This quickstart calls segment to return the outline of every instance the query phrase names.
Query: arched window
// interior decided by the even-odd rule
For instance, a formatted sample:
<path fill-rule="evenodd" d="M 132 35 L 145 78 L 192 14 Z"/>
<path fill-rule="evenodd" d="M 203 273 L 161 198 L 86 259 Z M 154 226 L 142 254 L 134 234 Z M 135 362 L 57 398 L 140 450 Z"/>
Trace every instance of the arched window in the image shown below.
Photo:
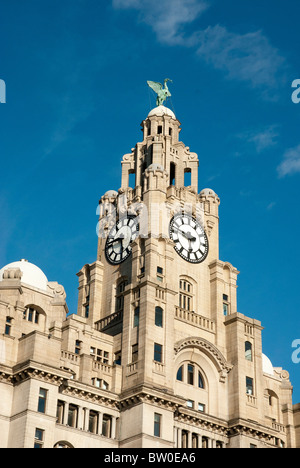
<path fill-rule="evenodd" d="M 68 442 L 64 441 L 61 441 L 57 442 L 54 446 L 54 448 L 59 449 L 70 449 L 74 448 L 73 445 Z"/>
<path fill-rule="evenodd" d="M 198 386 L 199 388 L 204 389 L 204 381 L 202 375 L 200 371 L 198 371 Z"/>
<path fill-rule="evenodd" d="M 178 381 L 187 383 L 189 385 L 196 386 L 201 389 L 205 389 L 204 379 L 201 372 L 198 367 L 198 366 L 193 363 L 188 363 L 180 366 L 177 372 L 176 379 Z"/>
<path fill-rule="evenodd" d="M 252 361 L 252 344 L 248 341 L 246 341 L 245 344 L 245 359 L 249 361 Z"/>
<path fill-rule="evenodd" d="M 183 380 L 183 367 L 185 366 L 181 366 L 178 370 L 177 372 L 177 376 L 176 378 L 177 380 L 182 382 Z"/>

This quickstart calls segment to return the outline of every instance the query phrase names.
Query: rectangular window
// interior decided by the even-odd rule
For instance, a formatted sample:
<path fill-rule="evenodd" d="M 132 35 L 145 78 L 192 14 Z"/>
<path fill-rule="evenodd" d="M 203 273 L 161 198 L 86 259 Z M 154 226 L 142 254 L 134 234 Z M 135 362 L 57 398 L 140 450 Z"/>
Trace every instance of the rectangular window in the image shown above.
<path fill-rule="evenodd" d="M 114 363 L 116 365 L 121 365 L 121 351 L 117 351 L 115 354 L 115 358 Z"/>
<path fill-rule="evenodd" d="M 154 436 L 157 437 L 161 437 L 161 424 L 162 416 L 159 414 L 155 413 L 154 416 Z"/>
<path fill-rule="evenodd" d="M 78 340 L 76 340 L 75 345 L 75 354 L 79 355 L 80 354 L 81 342 Z"/>
<path fill-rule="evenodd" d="M 253 395 L 253 389 L 254 391 L 253 384 L 253 379 L 249 377 L 246 377 L 246 393 L 249 395 Z"/>
<path fill-rule="evenodd" d="M 102 435 L 109 438 L 111 437 L 111 420 L 112 420 L 111 416 L 107 415 L 104 414 L 103 418 L 102 429 Z"/>
<path fill-rule="evenodd" d="M 33 321 L 34 310 L 31 308 L 29 308 L 28 311 L 28 316 L 27 320 L 31 322 Z"/>
<path fill-rule="evenodd" d="M 203 412 L 205 412 L 205 405 L 201 403 L 198 403 L 198 411 Z"/>
<path fill-rule="evenodd" d="M 140 311 L 139 307 L 136 307 L 134 311 L 134 315 L 133 326 L 134 328 L 139 326 L 139 323 Z"/>
<path fill-rule="evenodd" d="M 65 406 L 64 402 L 59 400 L 57 404 L 57 414 L 56 412 L 57 422 L 59 424 L 63 424 L 64 418 L 64 406 Z"/>
<path fill-rule="evenodd" d="M 35 433 L 35 437 L 34 448 L 43 448 L 44 434 L 44 430 L 43 430 L 36 428 Z"/>
<path fill-rule="evenodd" d="M 194 401 L 190 400 L 188 400 L 187 403 L 187 407 L 193 409 L 194 407 Z"/>
<path fill-rule="evenodd" d="M 155 343 L 154 344 L 154 361 L 161 363 L 162 363 L 162 345 Z"/>
<path fill-rule="evenodd" d="M 74 405 L 69 405 L 68 416 L 68 426 L 73 427 L 77 427 L 77 421 L 78 411 L 78 407 Z"/>
<path fill-rule="evenodd" d="M 94 433 L 94 434 L 97 433 L 98 419 L 98 413 L 94 411 L 90 411 L 89 414 L 89 432 Z"/>
<path fill-rule="evenodd" d="M 136 344 L 132 346 L 132 363 L 137 362 L 138 360 L 138 344 Z"/>
<path fill-rule="evenodd" d="M 39 393 L 38 408 L 38 412 L 41 413 L 45 414 L 46 410 L 47 391 L 47 390 L 40 388 Z"/>
<path fill-rule="evenodd" d="M 12 318 L 10 317 L 6 317 L 5 334 L 5 335 L 10 336 L 11 332 Z"/>
<path fill-rule="evenodd" d="M 194 366 L 190 364 L 188 364 L 188 379 L 187 381 L 189 385 L 194 385 Z"/>
<path fill-rule="evenodd" d="M 155 310 L 155 325 L 159 327 L 163 327 L 163 311 L 161 307 L 156 307 Z"/>
<path fill-rule="evenodd" d="M 228 316 L 228 304 L 224 303 L 223 304 L 223 314 L 224 316 Z"/>
<path fill-rule="evenodd" d="M 163 268 L 159 267 L 157 267 L 157 273 L 159 274 L 163 274 Z"/>

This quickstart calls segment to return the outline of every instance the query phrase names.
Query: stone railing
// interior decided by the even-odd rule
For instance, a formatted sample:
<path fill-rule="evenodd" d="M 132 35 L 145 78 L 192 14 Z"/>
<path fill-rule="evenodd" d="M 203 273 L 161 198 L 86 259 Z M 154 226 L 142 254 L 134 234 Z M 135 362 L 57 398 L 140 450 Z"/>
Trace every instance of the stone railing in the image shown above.
<path fill-rule="evenodd" d="M 184 322 L 213 333 L 215 333 L 215 322 L 212 320 L 198 314 L 193 311 L 189 311 L 176 306 L 175 309 L 175 318 Z"/>

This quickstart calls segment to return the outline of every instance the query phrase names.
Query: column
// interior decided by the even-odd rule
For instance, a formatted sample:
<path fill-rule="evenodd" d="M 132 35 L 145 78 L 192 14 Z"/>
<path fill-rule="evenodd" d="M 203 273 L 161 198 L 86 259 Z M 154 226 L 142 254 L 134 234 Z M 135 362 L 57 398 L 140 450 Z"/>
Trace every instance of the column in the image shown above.
<path fill-rule="evenodd" d="M 98 416 L 98 429 L 97 431 L 98 435 L 102 435 L 102 431 L 103 419 L 103 413 L 100 413 L 99 411 Z"/>
<path fill-rule="evenodd" d="M 183 429 L 179 428 L 177 430 L 177 448 L 182 448 L 182 430 Z"/>
<path fill-rule="evenodd" d="M 111 438 L 114 439 L 116 438 L 116 418 L 117 417 L 113 416 L 111 418 Z"/>
<path fill-rule="evenodd" d="M 187 442 L 187 448 L 192 448 L 192 432 L 190 431 L 188 431 Z"/>
<path fill-rule="evenodd" d="M 68 424 L 68 419 L 69 407 L 69 403 L 67 402 L 65 402 L 64 409 L 64 413 L 63 424 L 66 425 Z"/>
<path fill-rule="evenodd" d="M 198 448 L 201 448 L 202 450 L 202 435 L 198 434 Z"/>

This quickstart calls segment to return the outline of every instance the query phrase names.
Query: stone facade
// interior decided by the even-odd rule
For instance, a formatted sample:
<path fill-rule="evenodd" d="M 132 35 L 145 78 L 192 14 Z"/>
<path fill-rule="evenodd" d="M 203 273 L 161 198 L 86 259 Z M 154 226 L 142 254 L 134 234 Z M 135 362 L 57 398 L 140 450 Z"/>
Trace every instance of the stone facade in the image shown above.
<path fill-rule="evenodd" d="M 292 389 L 288 373 L 280 368 L 274 368 L 262 351 L 261 323 L 238 312 L 236 296 L 238 271 L 234 266 L 219 259 L 219 198 L 211 188 L 198 192 L 198 156 L 179 140 L 180 123 L 171 110 L 161 106 L 153 109 L 142 124 L 143 141 L 123 157 L 121 187 L 118 192 L 110 190 L 100 199 L 98 256 L 94 264 L 84 266 L 78 274 L 79 286 L 77 314 L 69 315 L 64 288 L 56 283 L 49 282 L 38 268 L 23 260 L 3 268 L 0 272 L 0 442 L 1 448 L 62 447 L 89 448 L 268 448 L 300 446 L 300 408 L 292 403 Z M 169 224 L 172 217 L 182 211 L 200 222 L 207 236 L 209 247 L 207 257 L 200 263 L 190 247 L 196 238 L 189 237 L 188 261 L 176 252 L 174 239 L 170 237 Z M 107 237 L 117 220 L 127 214 L 139 220 L 139 234 L 130 244 L 131 254 L 125 261 L 112 263 L 107 255 Z M 129 187 L 130 173 L 135 175 L 135 187 Z M 124 239 L 111 241 L 124 246 Z"/>

